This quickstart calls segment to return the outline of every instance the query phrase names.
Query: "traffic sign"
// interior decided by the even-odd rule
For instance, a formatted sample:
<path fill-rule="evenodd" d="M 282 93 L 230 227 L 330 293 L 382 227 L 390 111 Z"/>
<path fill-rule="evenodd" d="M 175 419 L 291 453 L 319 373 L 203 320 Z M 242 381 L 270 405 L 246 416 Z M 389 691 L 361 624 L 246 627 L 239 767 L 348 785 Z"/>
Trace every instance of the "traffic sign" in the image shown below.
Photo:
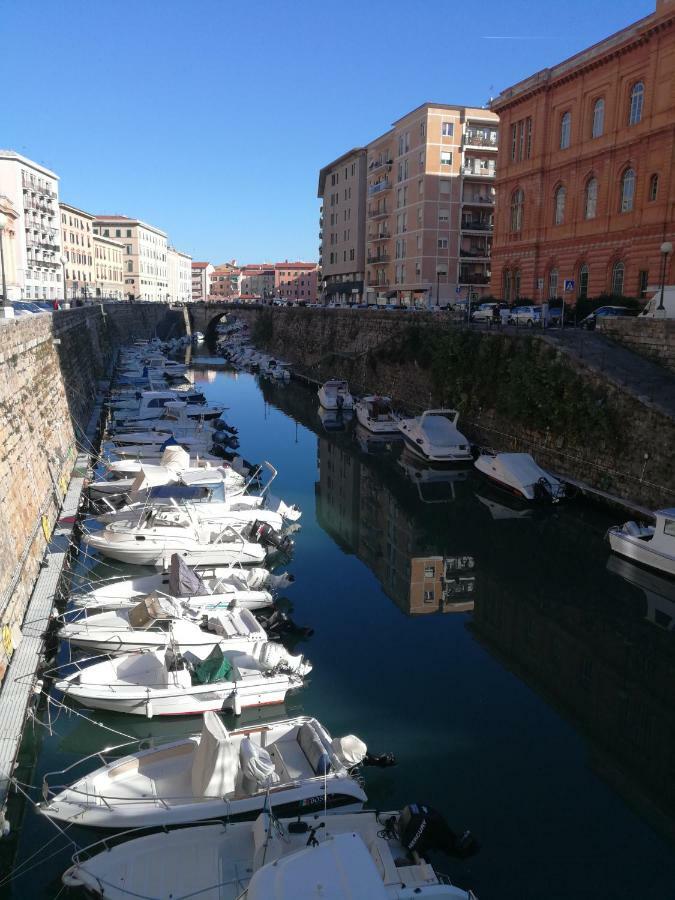
<path fill-rule="evenodd" d="M 455 288 L 455 293 L 459 295 L 461 291 L 460 285 Z"/>
<path fill-rule="evenodd" d="M 564 284 L 564 288 L 565 292 L 573 291 L 575 286 L 575 282 L 574 279 L 565 279 Z"/>

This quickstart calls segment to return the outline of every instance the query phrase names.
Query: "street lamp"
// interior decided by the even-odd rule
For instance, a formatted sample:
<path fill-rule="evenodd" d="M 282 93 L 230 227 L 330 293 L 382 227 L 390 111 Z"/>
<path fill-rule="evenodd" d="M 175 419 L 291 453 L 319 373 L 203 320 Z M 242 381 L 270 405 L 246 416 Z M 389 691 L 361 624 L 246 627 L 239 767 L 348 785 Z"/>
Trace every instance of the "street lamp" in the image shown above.
<path fill-rule="evenodd" d="M 0 212 L 0 263 L 2 290 L 2 317 L 12 317 L 14 314 L 14 308 L 8 303 L 4 261 L 4 234 L 8 219 L 4 213 Z"/>
<path fill-rule="evenodd" d="M 660 301 L 657 308 L 659 311 L 664 310 L 665 312 L 664 300 L 665 280 L 668 255 L 673 252 L 673 244 L 670 242 L 663 242 L 660 247 L 660 251 L 662 255 L 661 275 L 660 294 Z"/>
<path fill-rule="evenodd" d="M 59 258 L 62 265 L 63 275 L 63 281 L 64 303 L 64 308 L 66 307 L 67 301 L 67 295 L 66 272 L 66 265 L 68 261 L 66 256 L 64 254 Z"/>

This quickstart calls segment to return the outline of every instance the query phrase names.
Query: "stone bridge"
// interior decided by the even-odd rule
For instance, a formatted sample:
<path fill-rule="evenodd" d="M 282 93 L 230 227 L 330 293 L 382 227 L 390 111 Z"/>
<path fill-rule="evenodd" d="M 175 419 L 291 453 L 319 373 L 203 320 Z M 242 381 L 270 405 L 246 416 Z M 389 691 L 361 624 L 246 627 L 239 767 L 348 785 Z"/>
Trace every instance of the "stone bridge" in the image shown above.
<path fill-rule="evenodd" d="M 208 338 L 215 330 L 216 326 L 225 315 L 243 310 L 261 309 L 261 304 L 244 304 L 209 302 L 193 302 L 186 305 L 192 332 L 200 331 Z"/>

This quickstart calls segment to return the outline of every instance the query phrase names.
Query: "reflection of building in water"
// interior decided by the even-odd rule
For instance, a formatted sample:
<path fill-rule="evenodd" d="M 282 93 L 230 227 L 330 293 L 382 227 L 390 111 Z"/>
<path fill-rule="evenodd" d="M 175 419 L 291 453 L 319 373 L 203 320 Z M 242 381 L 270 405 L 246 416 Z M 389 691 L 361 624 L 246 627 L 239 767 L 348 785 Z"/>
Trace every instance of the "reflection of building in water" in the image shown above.
<path fill-rule="evenodd" d="M 316 486 L 317 517 L 320 524 L 342 547 L 355 554 L 368 566 L 380 582 L 386 594 L 406 613 L 417 614 L 432 612 L 466 611 L 472 608 L 475 578 L 473 557 L 465 556 L 447 557 L 434 554 L 419 518 L 405 510 L 392 491 L 374 469 L 362 463 L 357 456 L 327 439 L 319 438 L 319 481 Z"/>
<path fill-rule="evenodd" d="M 645 618 L 644 598 L 637 593 L 628 601 L 619 581 L 613 603 L 577 602 L 575 586 L 544 585 L 540 593 L 513 590 L 503 577 L 489 579 L 476 600 L 471 629 L 522 679 L 560 707 L 590 739 L 592 767 L 656 826 L 675 836 L 675 652 L 672 635 Z"/>
<path fill-rule="evenodd" d="M 218 373 L 217 369 L 203 368 L 202 367 L 193 369 L 194 375 L 194 383 L 212 383 L 216 380 Z"/>

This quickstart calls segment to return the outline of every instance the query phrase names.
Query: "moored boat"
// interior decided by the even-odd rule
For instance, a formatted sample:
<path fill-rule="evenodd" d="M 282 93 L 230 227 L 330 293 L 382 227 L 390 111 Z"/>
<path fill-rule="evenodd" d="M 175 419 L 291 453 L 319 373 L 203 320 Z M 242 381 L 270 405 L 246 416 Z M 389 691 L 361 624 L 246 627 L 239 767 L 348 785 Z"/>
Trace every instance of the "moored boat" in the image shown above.
<path fill-rule="evenodd" d="M 614 552 L 637 563 L 659 571 L 670 576 L 675 576 L 675 508 L 666 508 L 654 512 L 655 525 L 642 525 L 630 520 L 621 526 L 615 526 L 609 529 L 607 534 L 611 548 Z"/>
<path fill-rule="evenodd" d="M 468 463 L 472 461 L 470 442 L 457 428 L 459 413 L 454 409 L 431 409 L 424 411 L 420 417 L 404 418 L 399 421 L 399 427 L 406 445 L 414 454 L 434 463 Z"/>

